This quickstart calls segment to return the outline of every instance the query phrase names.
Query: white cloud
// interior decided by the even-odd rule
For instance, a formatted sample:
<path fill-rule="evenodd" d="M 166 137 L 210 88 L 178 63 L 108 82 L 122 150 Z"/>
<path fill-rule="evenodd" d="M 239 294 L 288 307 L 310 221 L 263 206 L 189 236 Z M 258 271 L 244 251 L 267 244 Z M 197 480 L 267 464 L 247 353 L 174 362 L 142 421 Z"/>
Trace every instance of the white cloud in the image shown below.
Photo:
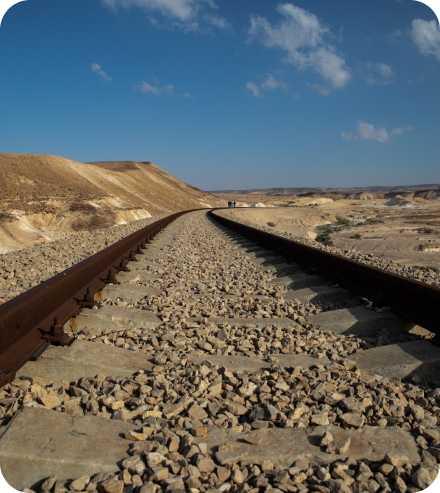
<path fill-rule="evenodd" d="M 381 63 L 377 63 L 376 66 L 378 72 L 384 77 L 389 79 L 394 73 L 391 67 L 388 65 Z"/>
<path fill-rule="evenodd" d="M 204 17 L 206 21 L 207 22 L 211 24 L 211 25 L 220 29 L 221 30 L 227 30 L 231 29 L 231 25 L 229 23 L 225 18 L 219 17 L 215 15 L 205 15 Z"/>
<path fill-rule="evenodd" d="M 260 87 L 267 91 L 272 91 L 279 88 L 284 89 L 288 89 L 286 88 L 290 85 L 286 83 L 278 80 L 271 74 L 267 74 L 267 78 L 263 82 Z"/>
<path fill-rule="evenodd" d="M 414 129 L 415 128 L 410 125 L 406 126 L 403 126 L 394 128 L 391 132 L 392 135 L 401 135 L 405 133 L 406 132 L 410 132 L 414 130 Z"/>
<path fill-rule="evenodd" d="M 105 80 L 109 81 L 114 80 L 102 70 L 100 65 L 96 63 L 92 63 L 91 68 L 93 72 L 99 75 Z"/>
<path fill-rule="evenodd" d="M 264 97 L 262 90 L 269 91 L 273 91 L 277 89 L 287 90 L 290 85 L 287 83 L 282 81 L 275 78 L 272 74 L 268 73 L 264 81 L 259 86 L 252 82 L 247 82 L 246 87 L 251 90 L 255 97 Z M 275 73 L 282 73 L 282 71 L 278 71 Z"/>
<path fill-rule="evenodd" d="M 374 140 L 380 142 L 385 143 L 390 141 L 390 135 L 401 135 L 407 132 L 413 131 L 414 129 L 411 125 L 399 127 L 393 129 L 389 133 L 384 126 L 379 128 L 375 128 L 373 124 L 366 123 L 362 120 L 357 123 L 358 127 L 358 131 L 357 135 L 350 134 L 345 132 L 341 132 L 342 137 L 347 140 Z"/>
<path fill-rule="evenodd" d="M 396 42 L 403 36 L 403 32 L 400 30 L 396 28 L 391 34 L 386 35 L 386 36 L 388 40 L 395 43 Z"/>
<path fill-rule="evenodd" d="M 262 97 L 264 96 L 262 92 L 261 92 L 259 88 L 255 83 L 251 82 L 247 82 L 246 84 L 246 88 L 250 90 L 253 94 L 253 96 L 258 97 Z"/>
<path fill-rule="evenodd" d="M 412 85 L 413 84 L 418 84 L 423 82 L 424 80 L 424 76 L 420 76 L 419 78 L 415 80 L 409 79 L 407 79 L 408 84 Z"/>
<path fill-rule="evenodd" d="M 160 91 L 164 92 L 164 93 L 172 95 L 174 94 L 173 89 L 174 86 L 171 83 L 160 88 Z"/>
<path fill-rule="evenodd" d="M 386 85 L 389 84 L 394 83 L 394 72 L 392 68 L 388 65 L 383 63 L 374 63 L 368 62 L 366 65 L 366 70 L 367 72 L 365 78 L 369 84 L 375 84 Z"/>
<path fill-rule="evenodd" d="M 330 88 L 315 83 L 315 84 L 306 83 L 306 84 L 309 88 L 317 91 L 322 95 L 328 95 L 330 92 Z"/>
<path fill-rule="evenodd" d="M 101 2 L 115 10 L 119 7 L 126 8 L 137 7 L 145 10 L 148 14 L 153 13 L 157 13 L 172 21 L 171 27 L 176 27 L 181 28 L 187 32 L 200 30 L 199 21 L 222 30 L 230 29 L 231 27 L 227 20 L 213 13 L 219 8 L 213 0 L 101 0 Z M 148 17 L 152 24 L 158 25 L 158 20 L 150 15 Z"/>
<path fill-rule="evenodd" d="M 160 91 L 158 87 L 152 86 L 148 83 L 144 81 L 143 80 L 141 86 L 134 86 L 133 89 L 139 90 L 144 93 L 146 93 L 150 92 L 156 95 L 160 95 Z"/>
<path fill-rule="evenodd" d="M 436 20 L 426 21 L 419 19 L 414 19 L 412 23 L 412 27 L 410 33 L 413 40 L 417 45 L 421 53 L 426 56 L 432 53 L 440 62 L 440 29 Z"/>
<path fill-rule="evenodd" d="M 328 27 L 322 25 L 315 15 L 299 7 L 287 3 L 278 5 L 276 10 L 285 18 L 276 25 L 272 25 L 266 18 L 256 15 L 251 16 L 248 32 L 250 39 L 257 39 L 268 48 L 278 47 L 287 52 L 287 61 L 294 64 L 301 70 L 309 68 L 319 73 L 330 85 L 327 92 L 331 89 L 343 88 L 351 78 L 350 71 L 346 65 L 345 60 L 337 54 L 335 49 L 327 40 L 333 37 Z"/>
<path fill-rule="evenodd" d="M 152 81 L 153 81 L 153 85 L 148 83 L 149 82 L 144 81 L 139 85 L 133 86 L 133 90 L 138 90 L 144 93 L 151 93 L 155 95 L 159 95 L 163 93 L 173 96 L 178 96 L 180 95 L 174 92 L 174 87 L 171 83 L 160 87 L 159 79 L 155 77 L 151 77 Z M 182 94 L 181 97 L 188 98 L 193 98 L 193 94 L 192 96 L 189 92 Z"/>

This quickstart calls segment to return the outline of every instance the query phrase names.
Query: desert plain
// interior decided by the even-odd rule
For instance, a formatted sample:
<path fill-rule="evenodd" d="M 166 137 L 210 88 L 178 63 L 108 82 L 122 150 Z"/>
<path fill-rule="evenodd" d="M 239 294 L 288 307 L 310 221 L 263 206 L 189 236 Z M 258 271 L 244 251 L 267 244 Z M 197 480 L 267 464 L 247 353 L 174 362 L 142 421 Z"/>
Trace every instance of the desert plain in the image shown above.
<path fill-rule="evenodd" d="M 302 241 L 311 240 L 312 245 L 317 241 L 337 248 L 342 252 L 359 252 L 365 254 L 371 254 L 408 266 L 440 272 L 440 196 L 432 193 L 423 194 L 428 197 L 407 197 L 403 192 L 391 198 L 378 198 L 373 194 L 363 194 L 363 199 L 336 199 L 305 196 L 222 194 L 218 195 L 227 200 L 235 200 L 237 204 L 236 209 L 229 211 L 231 218 L 241 219 L 275 234 L 288 233 L 290 237 Z"/>

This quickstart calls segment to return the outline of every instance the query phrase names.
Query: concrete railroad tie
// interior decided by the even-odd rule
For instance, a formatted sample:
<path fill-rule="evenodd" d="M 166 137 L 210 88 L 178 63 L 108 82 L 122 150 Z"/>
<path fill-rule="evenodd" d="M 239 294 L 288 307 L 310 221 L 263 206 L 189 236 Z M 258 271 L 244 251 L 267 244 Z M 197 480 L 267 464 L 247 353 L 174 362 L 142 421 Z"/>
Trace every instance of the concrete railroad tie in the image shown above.
<path fill-rule="evenodd" d="M 81 491 L 108 493 L 154 493 L 158 491 L 250 491 L 258 493 L 272 489 L 278 492 L 422 491 L 436 478 L 440 456 L 440 350 L 423 337 L 424 330 L 387 312 L 380 313 L 366 308 L 366 303 L 342 288 L 334 288 L 318 276 L 305 274 L 300 267 L 213 222 L 202 211 L 181 216 L 160 233 L 128 271 L 117 274 L 120 284 L 107 286 L 95 296 L 103 305 L 98 309 L 85 309 L 65 326 L 76 338 L 68 348 L 51 346 L 35 361 L 29 362 L 20 370 L 15 381 L 0 390 L 0 467 L 5 478 L 14 488 L 57 493 Z"/>

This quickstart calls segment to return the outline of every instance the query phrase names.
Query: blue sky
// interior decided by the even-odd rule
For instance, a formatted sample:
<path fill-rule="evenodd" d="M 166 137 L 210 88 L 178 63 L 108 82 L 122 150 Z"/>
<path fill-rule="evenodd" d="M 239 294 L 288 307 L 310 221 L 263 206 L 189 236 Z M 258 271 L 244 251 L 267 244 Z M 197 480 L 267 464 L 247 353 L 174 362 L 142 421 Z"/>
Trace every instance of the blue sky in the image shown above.
<path fill-rule="evenodd" d="M 440 135 L 440 30 L 434 12 L 423 3 L 406 0 L 299 0 L 292 2 L 253 0 L 30 0 L 13 5 L 0 23 L 0 152 L 53 154 L 83 162 L 113 160 L 151 161 L 183 180 L 206 190 L 309 186 L 338 187 L 440 183 L 439 139 Z"/>

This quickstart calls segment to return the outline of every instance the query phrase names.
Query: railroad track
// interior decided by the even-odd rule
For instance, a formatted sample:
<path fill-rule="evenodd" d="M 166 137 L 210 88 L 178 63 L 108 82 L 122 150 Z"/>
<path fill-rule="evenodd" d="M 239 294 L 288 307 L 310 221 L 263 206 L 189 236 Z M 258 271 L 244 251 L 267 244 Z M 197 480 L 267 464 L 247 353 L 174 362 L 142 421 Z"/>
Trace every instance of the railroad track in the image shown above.
<path fill-rule="evenodd" d="M 220 218 L 213 212 L 179 213 L 151 225 L 0 307 L 0 378 L 0 464 L 4 477 L 14 488 L 57 493 L 80 491 L 115 493 L 170 491 L 266 491 L 272 488 L 282 492 L 422 491 L 436 476 L 440 459 L 440 390 L 439 385 L 440 349 L 422 335 L 437 330 L 436 318 L 440 290 L 398 277 L 319 251 Z M 376 302 L 376 310 L 364 298 Z"/>

